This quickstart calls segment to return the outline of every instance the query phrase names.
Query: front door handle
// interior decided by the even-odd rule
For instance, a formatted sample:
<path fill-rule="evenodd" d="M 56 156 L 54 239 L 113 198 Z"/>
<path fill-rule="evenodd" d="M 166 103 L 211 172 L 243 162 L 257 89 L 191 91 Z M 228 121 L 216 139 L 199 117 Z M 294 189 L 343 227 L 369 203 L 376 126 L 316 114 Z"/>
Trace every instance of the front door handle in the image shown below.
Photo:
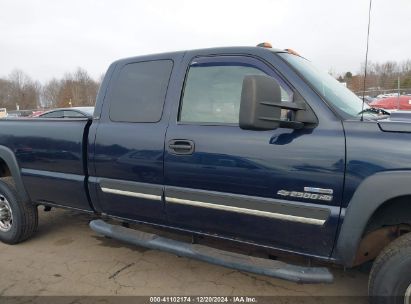
<path fill-rule="evenodd" d="M 190 155 L 194 152 L 195 146 L 193 141 L 192 140 L 180 139 L 173 139 L 168 142 L 168 149 L 170 153 L 180 155 Z"/>

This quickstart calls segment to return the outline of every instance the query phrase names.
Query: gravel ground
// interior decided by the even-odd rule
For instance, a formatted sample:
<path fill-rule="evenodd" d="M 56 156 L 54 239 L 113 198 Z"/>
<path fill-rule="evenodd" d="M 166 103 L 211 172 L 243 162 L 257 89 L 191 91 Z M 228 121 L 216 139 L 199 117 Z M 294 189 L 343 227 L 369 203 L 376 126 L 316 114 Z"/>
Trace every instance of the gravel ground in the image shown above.
<path fill-rule="evenodd" d="M 318 297 L 316 302 L 329 302 L 324 296 L 333 296 L 334 301 L 349 297 L 348 303 L 356 296 L 366 296 L 368 271 L 356 269 L 344 271 L 338 268 L 332 268 L 335 278 L 335 284 L 302 285 L 216 266 L 158 251 L 125 245 L 114 240 L 99 236 L 89 229 L 88 224 L 90 217 L 77 212 L 54 209 L 50 212 L 40 212 L 39 230 L 34 238 L 19 245 L 11 246 L 0 243 L 0 296 L 112 296 L 116 295 L 129 296 L 151 296 L 155 295 L 180 296 L 210 295 L 239 296 L 303 296 L 301 300 L 311 296 Z M 365 298 L 358 298 L 359 302 L 367 302 Z M 284 297 L 284 301 L 289 303 L 290 298 Z"/>

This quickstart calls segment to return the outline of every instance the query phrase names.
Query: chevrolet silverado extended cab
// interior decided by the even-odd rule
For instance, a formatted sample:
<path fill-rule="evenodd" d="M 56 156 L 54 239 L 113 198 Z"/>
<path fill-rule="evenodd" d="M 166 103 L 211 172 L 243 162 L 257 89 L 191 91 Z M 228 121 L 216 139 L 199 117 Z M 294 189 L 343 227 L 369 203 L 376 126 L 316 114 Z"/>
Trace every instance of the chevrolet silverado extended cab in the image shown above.
<path fill-rule="evenodd" d="M 109 67 L 98 94 L 94 114 L 91 118 L 55 119 L 25 119 L 0 121 L 0 238 L 4 243 L 15 244 L 30 238 L 36 231 L 38 206 L 71 208 L 101 216 L 90 223 L 91 228 L 101 234 L 123 241 L 242 270 L 303 283 L 327 283 L 334 279 L 326 267 L 292 265 L 280 261 L 248 256 L 198 244 L 190 244 L 108 223 L 105 218 L 149 224 L 195 235 L 204 235 L 285 253 L 302 255 L 319 261 L 351 267 L 374 260 L 369 283 L 369 293 L 372 299 L 376 303 L 411 303 L 411 162 L 407 161 L 411 151 L 411 124 L 406 115 L 396 113 L 380 115 L 331 77 L 318 71 L 305 59 L 293 52 L 261 47 L 232 47 L 176 52 L 123 59 L 115 62 Z"/>

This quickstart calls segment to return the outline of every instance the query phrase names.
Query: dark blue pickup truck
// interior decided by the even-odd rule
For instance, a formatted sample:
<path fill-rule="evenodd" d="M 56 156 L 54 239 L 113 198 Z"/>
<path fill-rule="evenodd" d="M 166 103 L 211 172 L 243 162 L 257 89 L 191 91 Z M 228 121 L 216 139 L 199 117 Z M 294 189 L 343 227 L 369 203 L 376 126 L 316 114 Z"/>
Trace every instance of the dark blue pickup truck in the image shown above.
<path fill-rule="evenodd" d="M 93 117 L 73 119 L 32 119 L 4 120 L 0 125 L 0 240 L 11 245 L 26 240 L 37 230 L 37 206 L 71 208 L 101 216 L 90 223 L 91 228 L 101 234 L 134 244 L 194 258 L 225 266 L 303 283 L 326 283 L 334 279 L 326 267 L 293 265 L 278 261 L 243 255 L 197 244 L 190 244 L 108 223 L 105 218 L 117 219 L 121 222 L 144 223 L 195 235 L 206 235 L 282 253 L 302 255 L 315 260 L 352 267 L 374 260 L 369 283 L 369 295 L 393 295 L 399 297 L 372 297 L 374 303 L 410 303 L 411 286 L 411 223 L 411 121 L 406 114 L 379 112 L 363 104 L 360 99 L 331 77 L 318 71 L 308 61 L 292 51 L 260 47 L 235 47 L 176 52 L 123 59 L 110 65 L 99 91 Z"/>

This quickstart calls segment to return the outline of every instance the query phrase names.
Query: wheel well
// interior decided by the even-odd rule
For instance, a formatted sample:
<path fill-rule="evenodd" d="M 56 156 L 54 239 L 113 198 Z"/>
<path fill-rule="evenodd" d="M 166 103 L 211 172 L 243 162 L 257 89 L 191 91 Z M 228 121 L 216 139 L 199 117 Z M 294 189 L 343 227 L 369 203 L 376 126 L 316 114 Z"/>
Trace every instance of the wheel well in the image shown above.
<path fill-rule="evenodd" d="M 370 218 L 364 231 L 360 244 L 358 248 L 354 265 L 359 265 L 365 262 L 375 259 L 384 247 L 403 234 L 411 231 L 411 195 L 407 195 L 394 198 L 387 201 L 377 208 Z"/>
<path fill-rule="evenodd" d="M 373 214 L 369 220 L 364 233 L 368 233 L 375 230 L 383 227 L 403 224 L 407 225 L 411 225 L 411 195 L 407 195 L 391 199 L 382 204 Z"/>
<path fill-rule="evenodd" d="M 2 159 L 0 159 L 0 177 L 4 177 L 11 176 L 11 172 L 6 162 Z"/>

